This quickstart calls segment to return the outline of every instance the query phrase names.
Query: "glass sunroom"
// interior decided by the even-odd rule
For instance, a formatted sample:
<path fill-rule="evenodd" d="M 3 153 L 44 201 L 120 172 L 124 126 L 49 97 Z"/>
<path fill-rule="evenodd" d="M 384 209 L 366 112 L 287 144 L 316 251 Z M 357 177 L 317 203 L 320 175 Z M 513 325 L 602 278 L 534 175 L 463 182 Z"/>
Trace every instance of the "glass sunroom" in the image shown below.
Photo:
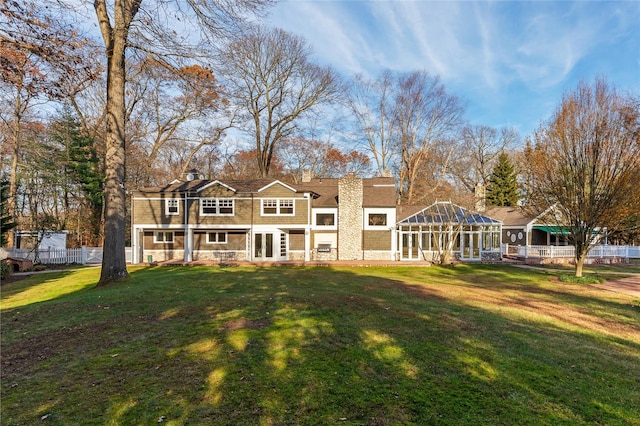
<path fill-rule="evenodd" d="M 397 223 L 398 246 L 400 260 L 420 260 L 437 261 L 442 259 L 444 255 L 449 255 L 451 259 L 463 261 L 478 261 L 501 260 L 501 242 L 502 222 L 479 213 L 470 211 L 450 202 L 437 202 Z"/>

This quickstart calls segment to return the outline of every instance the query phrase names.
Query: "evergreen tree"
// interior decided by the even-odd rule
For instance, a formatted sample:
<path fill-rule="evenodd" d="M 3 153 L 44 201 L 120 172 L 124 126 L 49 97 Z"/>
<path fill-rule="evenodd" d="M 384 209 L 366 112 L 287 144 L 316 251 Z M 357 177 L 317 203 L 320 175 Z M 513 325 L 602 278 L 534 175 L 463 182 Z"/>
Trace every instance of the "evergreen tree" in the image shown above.
<path fill-rule="evenodd" d="M 12 216 L 10 216 L 8 210 L 7 206 L 8 202 L 8 194 L 9 186 L 8 182 L 4 181 L 0 181 L 0 247 L 4 246 L 6 242 L 5 234 L 12 229 L 17 225 L 13 220 Z"/>
<path fill-rule="evenodd" d="M 487 204 L 495 206 L 516 206 L 520 198 L 519 193 L 519 186 L 517 180 L 517 174 L 507 154 L 503 152 L 498 159 L 498 163 L 494 169 L 489 179 L 489 184 L 487 190 Z"/>
<path fill-rule="evenodd" d="M 59 119 L 52 123 L 51 130 L 51 139 L 60 145 L 60 163 L 64 165 L 67 175 L 71 181 L 72 185 L 76 186 L 80 191 L 78 203 L 83 207 L 84 213 L 81 218 L 85 234 L 82 241 L 95 245 L 101 244 L 102 215 L 104 202 L 103 187 L 105 179 L 101 161 L 97 153 L 95 141 L 84 132 L 79 121 L 67 107 L 62 113 Z"/>

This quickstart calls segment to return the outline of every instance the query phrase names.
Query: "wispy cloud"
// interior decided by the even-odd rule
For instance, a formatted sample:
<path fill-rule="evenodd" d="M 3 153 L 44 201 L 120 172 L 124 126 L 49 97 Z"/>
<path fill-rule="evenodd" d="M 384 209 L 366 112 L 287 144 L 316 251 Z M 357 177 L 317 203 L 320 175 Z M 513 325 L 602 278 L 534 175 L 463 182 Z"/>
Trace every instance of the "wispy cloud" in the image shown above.
<path fill-rule="evenodd" d="M 536 101 L 547 108 L 552 96 L 559 102 L 562 92 L 581 78 L 589 79 L 599 74 L 612 73 L 624 80 L 623 85 L 640 88 L 640 1 L 567 1 L 557 2 L 535 1 L 407 1 L 291 0 L 279 3 L 272 14 L 271 22 L 287 30 L 304 35 L 313 46 L 319 61 L 332 65 L 345 74 L 363 73 L 374 76 L 384 69 L 407 71 L 422 69 L 441 76 L 444 82 L 478 105 L 491 101 L 490 107 L 495 115 L 513 113 L 525 99 L 538 96 Z M 536 122 L 543 117 L 533 117 Z"/>

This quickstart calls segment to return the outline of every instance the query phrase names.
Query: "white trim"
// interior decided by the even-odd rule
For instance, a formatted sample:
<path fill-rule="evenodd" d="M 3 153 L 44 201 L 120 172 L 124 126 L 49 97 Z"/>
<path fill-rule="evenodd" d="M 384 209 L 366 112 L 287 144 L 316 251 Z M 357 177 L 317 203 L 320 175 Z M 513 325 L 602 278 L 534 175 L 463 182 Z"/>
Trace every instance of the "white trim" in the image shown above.
<path fill-rule="evenodd" d="M 272 216 L 286 217 L 295 216 L 295 212 L 296 198 L 260 198 L 260 215 L 274 217 Z M 275 201 L 275 205 L 276 213 L 265 213 L 264 209 L 265 207 L 265 201 Z M 283 202 L 291 202 L 291 205 L 292 213 L 281 213 L 281 209 L 284 207 L 280 204 Z M 289 206 L 285 206 L 284 208 L 289 208 Z M 273 206 L 269 206 L 269 208 L 273 208 Z"/>
<path fill-rule="evenodd" d="M 234 198 L 229 198 L 207 197 L 198 198 L 199 202 L 199 216 L 235 216 L 235 203 Z M 205 200 L 207 202 L 214 201 L 216 213 L 204 213 L 204 204 Z M 220 213 L 220 202 L 228 202 L 231 201 L 231 205 L 232 213 Z M 224 206 L 224 208 L 228 208 L 230 206 Z M 208 208 L 212 208 L 212 206 L 208 206 Z"/>
<path fill-rule="evenodd" d="M 396 228 L 396 211 L 395 207 L 391 208 L 363 208 L 363 230 L 375 230 L 379 231 L 384 230 L 392 230 Z M 386 214 L 386 225 L 369 225 L 369 214 Z"/>
<path fill-rule="evenodd" d="M 227 232 L 211 231 L 207 231 L 206 234 L 206 243 L 209 244 L 226 244 L 228 241 L 228 236 Z M 216 241 L 211 241 L 210 238 L 210 234 L 215 234 L 216 236 Z M 224 235 L 224 241 L 219 241 L 219 237 L 220 235 Z"/>
<path fill-rule="evenodd" d="M 286 184 L 279 181 L 280 180 L 276 180 L 257 190 L 258 193 L 263 191 L 276 184 L 279 184 L 290 190 L 295 193 L 299 192 L 294 188 Z"/>
<path fill-rule="evenodd" d="M 314 230 L 337 230 L 338 226 L 338 208 L 313 208 L 311 215 L 311 228 Z M 332 214 L 334 217 L 334 221 L 333 225 L 322 225 L 317 223 L 317 214 Z"/>
<path fill-rule="evenodd" d="M 207 184 L 196 190 L 196 192 L 201 192 L 201 191 L 214 185 L 218 185 L 222 186 L 235 193 L 237 192 L 237 190 L 229 186 L 218 180 L 216 180 Z"/>
<path fill-rule="evenodd" d="M 164 198 L 165 203 L 165 214 L 168 215 L 179 215 L 180 213 L 180 204 L 181 198 L 177 198 L 173 197 L 175 198 Z M 170 207 L 175 207 L 177 211 L 173 212 L 170 212 Z M 170 206 L 170 202 L 175 204 L 175 206 Z"/>
<path fill-rule="evenodd" d="M 156 230 L 154 231 L 153 232 L 153 243 L 156 244 L 165 243 L 169 243 L 174 244 L 175 242 L 175 231 Z M 171 235 L 171 239 L 172 240 L 168 241 L 164 239 L 167 235 Z M 161 232 L 163 235 L 163 240 L 158 240 L 158 236 Z"/>

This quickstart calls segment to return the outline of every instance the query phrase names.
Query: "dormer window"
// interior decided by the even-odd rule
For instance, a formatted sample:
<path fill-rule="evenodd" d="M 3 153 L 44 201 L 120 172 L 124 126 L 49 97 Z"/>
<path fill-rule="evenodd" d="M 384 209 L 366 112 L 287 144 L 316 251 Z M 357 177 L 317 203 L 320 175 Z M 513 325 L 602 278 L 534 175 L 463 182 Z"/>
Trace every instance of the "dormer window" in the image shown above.
<path fill-rule="evenodd" d="M 179 213 L 179 205 L 180 200 L 176 198 L 172 198 L 170 199 L 165 199 L 165 213 L 168 215 L 178 215 Z"/>

